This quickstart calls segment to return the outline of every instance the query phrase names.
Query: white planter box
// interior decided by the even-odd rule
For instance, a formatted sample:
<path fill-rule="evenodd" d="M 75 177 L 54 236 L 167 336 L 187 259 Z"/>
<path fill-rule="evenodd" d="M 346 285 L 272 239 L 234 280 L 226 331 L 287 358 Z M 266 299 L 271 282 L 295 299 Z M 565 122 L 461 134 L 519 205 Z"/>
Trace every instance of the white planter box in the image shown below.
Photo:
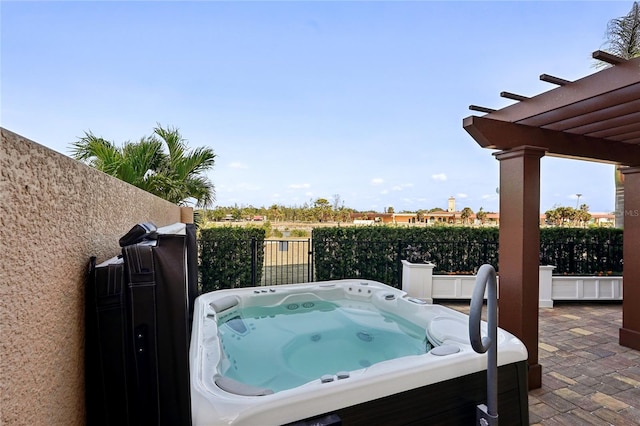
<path fill-rule="evenodd" d="M 435 299 L 471 299 L 475 285 L 476 275 L 433 275 L 432 298 Z M 485 299 L 486 297 L 486 290 L 485 292 Z"/>
<path fill-rule="evenodd" d="M 552 293 L 552 300 L 622 300 L 622 277 L 577 277 L 559 276 L 553 278 Z"/>
<path fill-rule="evenodd" d="M 402 290 L 406 292 L 409 296 L 424 300 L 429 303 L 433 302 L 432 290 L 433 276 L 433 269 L 435 265 L 431 263 L 422 264 L 412 263 L 402 259 L 403 271 Z"/>
<path fill-rule="evenodd" d="M 542 265 L 539 272 L 539 307 L 553 307 L 553 300 L 578 301 L 593 301 L 597 300 L 614 301 L 623 299 L 623 277 L 577 276 L 552 276 L 554 266 Z M 476 275 L 433 275 L 434 264 L 414 264 L 403 259 L 403 275 L 402 288 L 409 296 L 418 298 L 432 303 L 434 299 L 471 299 L 476 279 Z M 499 277 L 497 277 L 498 283 L 498 296 L 499 294 Z"/>

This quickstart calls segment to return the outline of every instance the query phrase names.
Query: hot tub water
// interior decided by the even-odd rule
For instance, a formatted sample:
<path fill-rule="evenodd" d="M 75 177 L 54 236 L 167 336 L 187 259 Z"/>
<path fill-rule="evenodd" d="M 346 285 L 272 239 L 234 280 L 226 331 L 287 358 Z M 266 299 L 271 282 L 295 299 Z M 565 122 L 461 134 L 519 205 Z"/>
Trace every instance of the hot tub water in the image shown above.
<path fill-rule="evenodd" d="M 317 421 L 316 417 L 336 414 L 344 424 L 444 424 L 473 424 L 477 405 L 483 402 L 486 385 L 486 355 L 476 353 L 470 345 L 467 315 L 410 297 L 400 290 L 374 281 L 357 279 L 277 286 L 229 289 L 203 294 L 195 302 L 190 358 L 192 416 L 194 426 L 236 426 L 281 425 L 299 421 Z M 500 400 L 509 410 L 501 410 L 501 424 L 528 424 L 526 347 L 519 340 L 505 330 L 497 330 Z M 427 343 L 435 347 L 428 351 Z"/>
<path fill-rule="evenodd" d="M 266 307 L 251 307 L 242 309 L 220 320 L 219 328 L 225 359 L 221 374 L 236 381 L 257 387 L 266 387 L 276 392 L 296 387 L 326 375 L 343 376 L 338 373 L 366 368 L 376 363 L 406 356 L 425 354 L 431 347 L 425 336 L 424 328 L 410 322 L 394 314 L 373 309 L 371 303 L 360 303 L 345 299 L 332 301 L 312 300 Z"/>

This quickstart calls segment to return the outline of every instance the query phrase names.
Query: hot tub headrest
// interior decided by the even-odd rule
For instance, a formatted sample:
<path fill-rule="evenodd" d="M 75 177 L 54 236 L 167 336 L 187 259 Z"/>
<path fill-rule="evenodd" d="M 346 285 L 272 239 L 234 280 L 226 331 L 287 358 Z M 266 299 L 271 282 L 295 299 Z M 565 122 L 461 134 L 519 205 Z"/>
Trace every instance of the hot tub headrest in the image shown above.
<path fill-rule="evenodd" d="M 226 296 L 222 298 L 214 301 L 210 303 L 211 308 L 213 308 L 216 313 L 219 313 L 238 305 L 239 299 L 235 296 Z"/>
<path fill-rule="evenodd" d="M 260 388 L 245 384 L 239 382 L 232 379 L 226 377 L 220 376 L 215 379 L 215 383 L 218 387 L 227 392 L 239 395 L 246 396 L 260 396 L 269 395 L 275 393 L 270 389 L 264 388 Z"/>

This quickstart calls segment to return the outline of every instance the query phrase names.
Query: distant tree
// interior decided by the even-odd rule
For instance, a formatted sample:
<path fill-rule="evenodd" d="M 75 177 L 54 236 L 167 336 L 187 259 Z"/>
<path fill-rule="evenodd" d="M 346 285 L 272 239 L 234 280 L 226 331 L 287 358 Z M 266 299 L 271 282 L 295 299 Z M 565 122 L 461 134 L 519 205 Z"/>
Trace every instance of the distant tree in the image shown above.
<path fill-rule="evenodd" d="M 318 221 L 323 222 L 327 220 L 327 219 L 331 217 L 331 206 L 328 200 L 324 198 L 319 198 L 314 201 L 314 206 L 313 210 Z"/>
<path fill-rule="evenodd" d="M 608 52 L 625 59 L 630 59 L 640 56 L 640 6 L 636 0 L 631 9 L 627 15 L 612 19 L 608 22 L 605 36 L 606 40 L 605 44 L 605 48 Z M 616 227 L 622 228 L 624 223 L 624 176 L 621 171 L 617 166 L 614 170 L 615 194 L 615 219 Z M 596 61 L 596 67 L 605 67 L 609 65 L 601 61 Z"/>
<path fill-rule="evenodd" d="M 271 220 L 275 220 L 276 222 L 282 219 L 283 215 L 283 213 L 280 208 L 281 207 L 276 204 L 274 204 L 269 208 L 268 213 L 269 211 L 268 216 Z"/>
<path fill-rule="evenodd" d="M 351 221 L 351 214 L 353 211 L 352 209 L 341 207 L 338 211 L 337 216 L 337 220 L 341 222 L 347 222 Z"/>
<path fill-rule="evenodd" d="M 461 212 L 460 216 L 462 220 L 463 224 L 468 224 L 470 219 L 473 214 L 473 212 L 471 208 L 467 207 L 465 207 Z"/>
<path fill-rule="evenodd" d="M 574 209 L 570 207 L 559 207 L 557 208 L 560 219 L 560 221 L 562 226 L 565 224 L 569 223 L 570 224 L 573 219 L 574 216 L 573 211 Z"/>
<path fill-rule="evenodd" d="M 487 212 L 484 211 L 482 206 L 480 208 L 476 214 L 476 218 L 480 221 L 481 224 L 484 224 L 486 220 L 487 216 Z"/>
<path fill-rule="evenodd" d="M 576 218 L 578 222 L 582 224 L 582 226 L 585 226 L 591 221 L 592 217 L 590 213 L 589 214 L 589 209 L 588 205 L 584 204 L 582 204 L 579 209 L 576 213 Z"/>
<path fill-rule="evenodd" d="M 234 206 L 229 209 L 231 215 L 234 220 L 239 220 L 241 219 L 243 215 L 241 207 L 236 204 Z"/>
<path fill-rule="evenodd" d="M 557 226 L 563 226 L 567 225 L 572 226 L 585 226 L 591 220 L 591 216 L 588 211 L 589 207 L 585 204 L 582 204 L 578 210 L 571 207 L 566 207 L 560 206 L 545 212 L 546 221 Z"/>
<path fill-rule="evenodd" d="M 440 212 L 444 212 L 445 210 L 439 207 L 436 207 L 428 210 L 429 213 Z"/>
<path fill-rule="evenodd" d="M 393 207 L 391 206 L 389 206 L 386 210 L 387 213 L 389 214 L 393 214 L 395 211 Z"/>
<path fill-rule="evenodd" d="M 196 207 L 207 207 L 215 200 L 215 187 L 203 174 L 214 166 L 216 154 L 209 148 L 197 148 L 191 151 L 187 151 L 187 142 L 180 134 L 178 128 L 164 128 L 159 125 L 153 129 L 153 136 L 141 138 L 138 142 L 126 142 L 121 146 L 117 146 L 113 143 L 95 135 L 90 131 L 70 145 L 72 157 L 108 174 L 154 194 L 171 202 L 182 205 L 194 199 Z"/>
<path fill-rule="evenodd" d="M 344 205 L 344 201 L 343 203 L 339 194 L 334 194 L 333 197 L 333 202 L 332 206 L 334 211 L 337 211 L 341 206 L 341 201 L 342 203 L 342 208 Z"/>
<path fill-rule="evenodd" d="M 300 209 L 300 214 L 301 220 L 306 221 L 317 221 L 316 215 L 314 210 L 309 204 L 305 203 Z"/>
<path fill-rule="evenodd" d="M 557 225 L 561 225 L 559 214 L 557 210 L 558 209 L 550 209 L 545 212 L 546 222 L 550 224 Z"/>
<path fill-rule="evenodd" d="M 219 221 L 223 220 L 226 215 L 226 213 L 225 209 L 219 208 L 218 207 L 213 210 L 205 210 L 206 214 L 204 215 L 204 219 L 207 220 Z"/>

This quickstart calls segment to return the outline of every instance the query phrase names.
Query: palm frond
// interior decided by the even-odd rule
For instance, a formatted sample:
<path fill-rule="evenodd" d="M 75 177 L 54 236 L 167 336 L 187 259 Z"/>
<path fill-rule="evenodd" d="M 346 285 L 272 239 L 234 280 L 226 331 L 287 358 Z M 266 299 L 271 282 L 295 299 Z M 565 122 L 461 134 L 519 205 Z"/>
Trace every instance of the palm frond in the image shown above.
<path fill-rule="evenodd" d="M 190 197 L 196 200 L 196 207 L 201 208 L 205 208 L 211 206 L 215 200 L 215 186 L 208 178 L 201 176 L 197 176 L 185 180 L 185 185 Z M 182 201 L 186 201 L 185 197 Z"/>
<path fill-rule="evenodd" d="M 203 147 L 196 149 L 179 159 L 174 159 L 172 166 L 177 178 L 184 179 L 188 178 L 191 176 L 197 175 L 206 171 L 213 167 L 215 163 L 215 155 L 212 149 Z"/>
<path fill-rule="evenodd" d="M 89 131 L 71 145 L 72 156 L 89 165 L 176 204 L 185 204 L 194 199 L 198 206 L 210 206 L 216 198 L 213 184 L 203 174 L 214 165 L 216 156 L 211 148 L 202 147 L 189 152 L 186 140 L 182 138 L 177 128 L 164 128 L 158 124 L 151 136 L 145 137 L 136 142 L 126 142 L 120 147 L 95 135 Z M 164 150 L 165 145 L 168 151 Z"/>
<path fill-rule="evenodd" d="M 96 136 L 90 132 L 85 132 L 85 136 L 80 138 L 71 144 L 71 153 L 72 157 L 88 165 L 113 176 L 117 176 L 120 167 L 123 161 L 123 156 L 122 151 L 111 142 Z"/>
<path fill-rule="evenodd" d="M 607 40 L 607 50 L 614 55 L 627 59 L 634 58 L 640 56 L 640 7 L 638 2 L 634 2 L 629 13 L 622 17 L 612 19 L 608 22 L 605 36 Z"/>
<path fill-rule="evenodd" d="M 78 140 L 70 144 L 71 155 L 74 159 L 86 162 L 89 162 L 93 157 L 97 157 L 96 149 L 101 152 L 105 149 L 117 150 L 114 144 L 100 137 L 95 136 L 91 131 L 85 131 L 85 136 L 78 138 Z"/>
<path fill-rule="evenodd" d="M 186 148 L 186 140 L 183 139 L 178 128 L 169 127 L 165 129 L 159 124 L 153 129 L 155 137 L 156 135 L 164 142 L 167 147 L 169 155 L 169 160 L 173 166 L 174 161 L 179 161 L 184 156 Z"/>

